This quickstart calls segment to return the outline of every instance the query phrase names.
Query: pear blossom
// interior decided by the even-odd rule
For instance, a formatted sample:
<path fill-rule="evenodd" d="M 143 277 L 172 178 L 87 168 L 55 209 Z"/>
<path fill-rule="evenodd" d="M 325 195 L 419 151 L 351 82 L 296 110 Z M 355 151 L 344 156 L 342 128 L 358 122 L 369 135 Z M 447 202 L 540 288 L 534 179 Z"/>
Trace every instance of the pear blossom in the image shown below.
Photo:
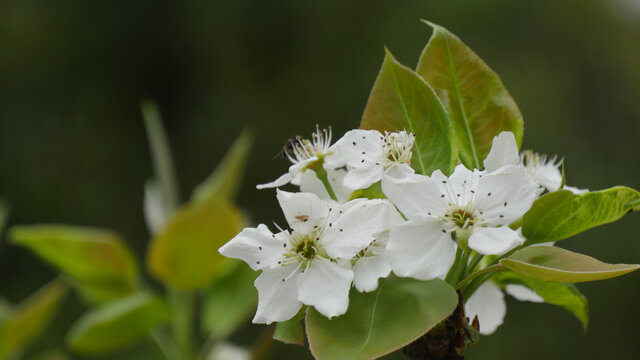
<path fill-rule="evenodd" d="M 348 295 L 355 273 L 345 262 L 352 259 L 363 249 L 370 245 L 378 234 L 388 230 L 388 219 L 393 217 L 396 210 L 387 200 L 357 199 L 341 205 L 325 201 L 310 193 L 290 193 L 277 189 L 277 198 L 292 232 L 285 230 L 273 234 L 263 223 L 256 228 L 246 228 L 219 250 L 222 255 L 243 260 L 254 270 L 263 270 L 255 282 L 259 297 L 257 311 L 253 323 L 269 323 L 288 320 L 297 313 L 303 304 L 315 307 L 317 311 L 329 318 L 344 314 L 348 307 Z"/>
<path fill-rule="evenodd" d="M 410 164 L 415 137 L 412 133 L 404 131 L 381 134 L 378 130 L 351 130 L 335 143 L 335 152 L 326 159 L 327 167 L 336 168 L 346 166 L 348 172 L 344 179 L 344 185 L 353 190 L 364 189 L 381 180 L 384 174 L 388 174 L 392 176 L 403 176 L 414 172 Z"/>
<path fill-rule="evenodd" d="M 278 187 L 291 183 L 295 185 L 300 185 L 301 177 L 303 173 L 307 170 L 316 166 L 322 166 L 325 157 L 333 153 L 333 148 L 331 145 L 332 132 L 330 127 L 322 130 L 316 124 L 316 130 L 312 135 L 312 140 L 299 137 L 291 140 L 287 143 L 283 149 L 283 154 L 294 164 L 289 167 L 289 171 L 272 182 L 264 184 L 257 185 L 257 189 L 271 188 Z"/>
<path fill-rule="evenodd" d="M 538 191 L 540 195 L 545 189 L 550 192 L 556 191 L 560 189 L 562 185 L 562 174 L 559 168 L 563 161 L 558 161 L 555 156 L 548 158 L 547 156 L 536 153 L 530 150 L 526 150 L 519 155 L 516 140 L 512 132 L 504 131 L 494 138 L 491 149 L 483 163 L 486 171 L 490 172 L 495 171 L 501 167 L 506 166 L 524 166 L 526 174 L 541 187 Z M 588 192 L 586 189 L 580 189 L 566 185 L 562 188 L 568 190 L 578 195 Z"/>
<path fill-rule="evenodd" d="M 536 197 L 536 184 L 526 175 L 522 166 L 505 166 L 491 173 L 487 173 L 476 170 L 472 171 L 459 164 L 449 178 L 437 169 L 431 177 L 415 174 L 401 178 L 385 177 L 382 181 L 382 189 L 386 196 L 393 202 L 409 221 L 391 229 L 389 242 L 386 249 L 386 255 L 394 272 L 400 276 L 409 276 L 424 280 L 445 275 L 454 261 L 454 239 L 468 243 L 468 247 L 484 255 L 500 255 L 524 243 L 524 238 L 516 231 L 511 229 L 508 225 L 520 218 L 528 211 Z"/>

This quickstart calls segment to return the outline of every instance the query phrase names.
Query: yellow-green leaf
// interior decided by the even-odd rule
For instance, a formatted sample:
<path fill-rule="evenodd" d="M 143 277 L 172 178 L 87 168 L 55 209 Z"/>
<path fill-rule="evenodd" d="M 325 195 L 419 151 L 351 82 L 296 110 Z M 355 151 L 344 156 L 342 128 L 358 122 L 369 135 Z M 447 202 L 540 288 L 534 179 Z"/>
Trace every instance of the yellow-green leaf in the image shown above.
<path fill-rule="evenodd" d="M 461 162 L 468 168 L 482 168 L 482 161 L 488 154 L 494 137 L 504 130 L 513 132 L 520 146 L 523 134 L 523 119 L 519 109 L 497 74 L 492 71 L 489 66 L 458 38 L 441 26 L 424 21 L 433 28 L 433 34 L 422 54 L 416 72 L 429 83 L 444 104 L 447 110 L 453 130 L 453 140 Z"/>
<path fill-rule="evenodd" d="M 58 280 L 54 280 L 20 303 L 6 312 L 3 317 L 0 324 L 0 359 L 5 359 L 25 348 L 30 343 L 40 334 L 55 315 L 66 293 L 66 287 Z"/>
<path fill-rule="evenodd" d="M 194 290 L 209 285 L 216 275 L 224 272 L 233 260 L 224 257 L 218 253 L 218 249 L 241 230 L 241 214 L 232 204 L 213 201 L 203 203 L 189 204 L 178 210 L 165 226 L 160 233 L 156 234 L 150 243 L 147 255 L 147 265 L 151 273 L 161 281 L 177 289 L 186 290 Z"/>
<path fill-rule="evenodd" d="M 576 195 L 567 190 L 556 191 L 545 195 L 536 200 L 530 209 L 523 218 L 523 234 L 529 243 L 537 243 L 562 240 L 594 227 L 615 221 L 632 211 L 640 211 L 640 192 L 627 187 L 619 186 L 608 189 L 591 192 L 580 195 Z"/>
<path fill-rule="evenodd" d="M 60 225 L 33 225 L 31 226 L 16 226 L 11 228 L 9 233 L 12 243 L 24 246 L 74 280 L 87 286 L 109 293 L 106 299 L 119 297 L 132 293 L 138 277 L 138 267 L 128 247 L 116 233 L 101 229 Z"/>
<path fill-rule="evenodd" d="M 632 264 L 607 264 L 588 256 L 572 252 L 568 250 L 550 246 L 531 246 L 518 251 L 507 258 L 501 260 L 500 263 L 520 275 L 538 280 L 566 282 L 572 283 L 607 279 L 623 275 L 638 269 L 640 265 Z"/>
<path fill-rule="evenodd" d="M 91 310 L 83 315 L 73 326 L 67 336 L 67 342 L 74 351 L 87 354 L 98 354 L 120 349 L 132 345 L 145 338 L 155 328 L 167 322 L 170 317 L 168 308 L 163 300 L 148 293 L 138 293 L 128 297 L 112 302 Z"/>
<path fill-rule="evenodd" d="M 237 192 L 242 180 L 251 149 L 254 138 L 253 132 L 245 130 L 232 145 L 223 159 L 218 165 L 214 171 L 205 181 L 195 188 L 192 194 L 191 201 L 196 203 L 213 199 L 223 201 L 231 201 Z"/>
<path fill-rule="evenodd" d="M 415 136 L 411 165 L 419 173 L 429 175 L 437 168 L 448 174 L 454 164 L 455 156 L 452 147 L 450 127 L 447 115 L 441 103 L 428 84 L 419 76 L 410 69 L 398 63 L 391 53 L 387 50 L 382 67 L 372 90 L 359 128 L 390 132 L 406 130 L 412 132 Z"/>
<path fill-rule="evenodd" d="M 374 359 L 401 348 L 414 341 L 450 315 L 457 306 L 458 300 L 455 290 L 442 280 L 420 281 L 408 278 L 392 277 L 382 283 L 376 291 L 363 294 L 352 289 L 347 313 L 329 320 L 311 307 L 307 309 L 306 328 L 310 349 L 315 358 L 319 360 L 349 359 L 354 360 Z"/>

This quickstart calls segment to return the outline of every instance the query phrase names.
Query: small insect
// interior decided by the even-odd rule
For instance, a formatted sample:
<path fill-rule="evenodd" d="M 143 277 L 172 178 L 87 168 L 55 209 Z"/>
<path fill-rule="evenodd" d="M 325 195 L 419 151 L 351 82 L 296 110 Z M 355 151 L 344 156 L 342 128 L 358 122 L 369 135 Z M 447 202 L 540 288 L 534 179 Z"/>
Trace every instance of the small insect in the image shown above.
<path fill-rule="evenodd" d="M 289 138 L 283 146 L 281 150 L 272 158 L 272 161 L 281 156 L 284 158 L 287 153 L 292 152 L 297 143 L 301 140 L 301 136 L 297 135 L 295 137 Z"/>
<path fill-rule="evenodd" d="M 296 219 L 302 222 L 305 222 L 309 220 L 309 216 L 307 215 L 299 215 L 295 216 Z"/>

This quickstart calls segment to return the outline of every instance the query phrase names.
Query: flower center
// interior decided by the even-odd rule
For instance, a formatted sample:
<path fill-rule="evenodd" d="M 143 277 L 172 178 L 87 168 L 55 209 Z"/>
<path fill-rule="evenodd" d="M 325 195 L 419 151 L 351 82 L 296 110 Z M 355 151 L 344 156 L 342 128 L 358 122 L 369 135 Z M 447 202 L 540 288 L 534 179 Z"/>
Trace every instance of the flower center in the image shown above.
<path fill-rule="evenodd" d="M 322 228 L 319 228 L 308 234 L 299 234 L 295 232 L 291 235 L 289 242 L 285 247 L 286 249 L 283 255 L 284 259 L 278 264 L 287 265 L 297 263 L 303 268 L 303 271 L 307 269 L 311 262 L 318 256 L 328 258 L 326 252 L 320 243 Z"/>
<path fill-rule="evenodd" d="M 313 241 L 307 240 L 305 240 L 299 244 L 296 251 L 299 255 L 308 260 L 313 259 L 317 253 L 317 250 L 316 245 Z"/>
<path fill-rule="evenodd" d="M 386 132 L 383 140 L 384 155 L 385 167 L 389 167 L 395 163 L 403 163 L 407 164 L 411 162 L 412 149 L 415 139 L 414 135 L 405 131 L 390 133 Z"/>
<path fill-rule="evenodd" d="M 468 210 L 465 208 L 457 208 L 452 210 L 444 216 L 449 218 L 454 224 L 460 228 L 465 229 L 473 226 L 476 221 L 476 219 L 473 212 Z"/>
<path fill-rule="evenodd" d="M 315 157 L 320 158 L 326 154 L 330 146 L 332 134 L 331 127 L 326 128 L 321 130 L 317 124 L 316 127 L 316 131 L 312 135 L 311 140 L 298 136 L 288 141 L 283 148 L 283 152 L 293 164 Z"/>

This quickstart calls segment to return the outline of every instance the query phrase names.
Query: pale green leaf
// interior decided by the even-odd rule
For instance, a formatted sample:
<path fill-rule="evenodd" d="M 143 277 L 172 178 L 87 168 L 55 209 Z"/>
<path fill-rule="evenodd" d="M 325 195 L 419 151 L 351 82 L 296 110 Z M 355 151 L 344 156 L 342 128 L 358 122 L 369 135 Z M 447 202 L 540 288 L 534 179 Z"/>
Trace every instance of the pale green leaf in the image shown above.
<path fill-rule="evenodd" d="M 429 83 L 444 105 L 448 112 L 453 132 L 453 142 L 456 147 L 461 162 L 468 168 L 482 168 L 482 161 L 490 150 L 493 138 L 503 131 L 513 131 L 519 146 L 523 135 L 523 121 L 522 116 L 515 102 L 496 73 L 457 37 L 441 26 L 424 21 L 433 28 L 433 33 L 419 60 L 417 73 Z"/>
<path fill-rule="evenodd" d="M 12 243 L 24 246 L 55 267 L 81 285 L 102 291 L 104 300 L 120 297 L 132 293 L 138 278 L 138 268 L 134 258 L 128 247 L 117 234 L 103 229 L 57 225 L 34 225 L 30 226 L 15 226 L 10 229 L 9 234 Z"/>
<path fill-rule="evenodd" d="M 249 320 L 250 316 L 255 312 L 257 303 L 257 292 L 253 284 L 259 273 L 253 270 L 248 266 L 240 261 L 236 261 L 228 273 L 216 279 L 205 291 L 203 305 L 202 326 L 207 335 L 215 339 L 223 339 L 229 336 L 242 325 Z"/>
<path fill-rule="evenodd" d="M 586 297 L 578 290 L 576 286 L 570 283 L 546 281 L 538 280 L 522 276 L 510 271 L 504 271 L 496 274 L 492 279 L 502 286 L 509 284 L 515 284 L 522 285 L 530 289 L 540 296 L 547 303 L 559 306 L 571 313 L 579 320 L 582 325 L 584 330 L 586 331 L 589 319 L 588 302 Z"/>
<path fill-rule="evenodd" d="M 522 231 L 528 243 L 536 243 L 562 240 L 594 227 L 615 221 L 631 211 L 640 211 L 640 192 L 627 187 L 618 186 L 609 189 L 586 193 L 582 195 L 576 195 L 567 190 L 556 191 L 545 195 L 536 200 L 531 208 L 524 216 Z"/>
<path fill-rule="evenodd" d="M 304 316 L 304 311 L 292 318 L 286 321 L 277 323 L 273 337 L 274 339 L 287 344 L 294 344 L 304 346 L 304 331 L 301 324 L 301 321 Z"/>
<path fill-rule="evenodd" d="M 453 288 L 439 279 L 424 282 L 408 278 L 392 277 L 382 283 L 375 292 L 362 294 L 352 289 L 347 314 L 329 320 L 311 307 L 307 309 L 306 328 L 310 348 L 315 358 L 320 360 L 349 359 L 374 359 L 401 348 L 414 341 L 450 315 L 458 304 L 457 294 Z"/>
<path fill-rule="evenodd" d="M 204 203 L 194 204 L 189 204 L 178 210 L 161 231 L 151 240 L 147 255 L 147 266 L 152 274 L 161 281 L 177 289 L 186 290 L 194 290 L 209 285 L 216 275 L 221 274 L 229 267 L 233 260 L 224 257 L 218 253 L 218 249 L 227 242 L 241 230 L 241 213 L 229 203 L 223 203 L 215 201 L 209 201 Z"/>
<path fill-rule="evenodd" d="M 640 265 L 630 264 L 607 264 L 588 256 L 572 252 L 568 250 L 550 246 L 531 246 L 516 252 L 507 258 L 500 260 L 502 265 L 523 276 L 544 281 L 579 282 L 601 280 L 620 276 L 638 269 Z"/>
<path fill-rule="evenodd" d="M 243 175 L 249 156 L 254 138 L 253 132 L 245 130 L 232 145 L 223 159 L 219 164 L 211 175 L 202 183 L 195 188 L 192 194 L 191 201 L 196 203 L 213 199 L 231 201 L 236 194 L 241 183 Z"/>
<path fill-rule="evenodd" d="M 124 348 L 134 344 L 147 337 L 152 330 L 168 321 L 170 317 L 168 308 L 162 299 L 147 293 L 138 293 L 128 297 L 112 302 L 91 310 L 83 315 L 72 327 L 67 336 L 67 342 L 74 351 L 87 354 L 99 354 Z"/>
<path fill-rule="evenodd" d="M 19 304 L 5 312 L 0 324 L 0 359 L 6 359 L 25 348 L 40 334 L 55 315 L 66 293 L 66 287 L 58 280 L 54 280 L 43 287 Z"/>
<path fill-rule="evenodd" d="M 441 103 L 428 84 L 419 76 L 410 69 L 398 63 L 387 49 L 382 67 L 372 90 L 359 128 L 390 132 L 406 130 L 412 132 L 415 136 L 411 165 L 419 173 L 429 175 L 437 168 L 448 174 L 454 165 L 455 155 L 452 148 L 450 127 L 447 115 Z"/>

